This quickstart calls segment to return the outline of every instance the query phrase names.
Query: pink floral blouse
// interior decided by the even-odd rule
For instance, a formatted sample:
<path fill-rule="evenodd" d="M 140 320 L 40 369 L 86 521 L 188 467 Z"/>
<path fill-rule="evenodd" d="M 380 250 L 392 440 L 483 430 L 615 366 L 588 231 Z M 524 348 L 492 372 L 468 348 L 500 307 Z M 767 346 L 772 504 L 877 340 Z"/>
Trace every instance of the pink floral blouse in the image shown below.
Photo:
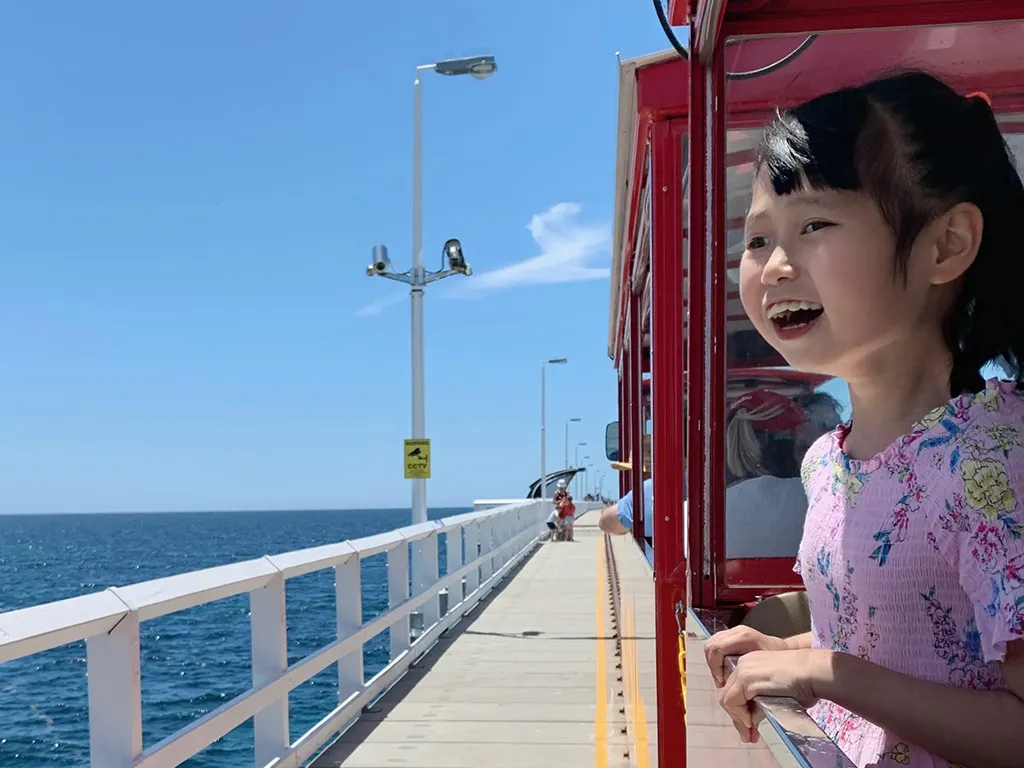
<path fill-rule="evenodd" d="M 1000 664 L 1008 642 L 1024 637 L 1024 398 L 1011 383 L 990 381 L 980 394 L 963 396 L 936 410 L 879 455 L 867 461 L 851 460 L 842 449 L 847 427 L 820 438 L 806 455 L 801 472 L 810 504 L 795 570 L 803 576 L 811 605 L 813 646 L 853 654 L 916 678 L 964 688 L 997 689 L 1004 687 Z M 915 768 L 948 768 L 951 764 L 832 703 L 822 700 L 811 711 L 817 722 L 860 768 L 871 766 L 911 766 Z"/>

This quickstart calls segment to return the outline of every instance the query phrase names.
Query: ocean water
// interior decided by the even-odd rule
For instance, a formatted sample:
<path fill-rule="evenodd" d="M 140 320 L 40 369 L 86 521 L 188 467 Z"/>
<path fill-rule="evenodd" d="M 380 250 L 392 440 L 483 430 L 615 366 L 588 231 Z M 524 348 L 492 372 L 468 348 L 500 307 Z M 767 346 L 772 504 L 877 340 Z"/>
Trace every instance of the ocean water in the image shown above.
<path fill-rule="evenodd" d="M 409 523 L 409 510 L 346 510 L 334 511 L 0 516 L 0 612 L 198 569 L 380 533 Z M 251 686 L 249 604 L 245 594 L 143 623 L 141 638 L 144 745 L 149 746 L 247 690 Z M 85 642 L 81 642 L 0 665 L 0 765 L 4 768 L 52 768 L 88 765 L 88 717 Z M 289 664 L 335 639 L 334 571 L 327 569 L 286 581 Z M 337 704 L 337 665 L 333 665 L 290 694 L 290 724 L 293 741 Z M 251 723 L 246 723 L 184 764 L 190 768 L 228 768 L 253 765 Z M 382 613 L 387 605 L 386 554 L 366 559 L 362 565 L 364 622 Z M 366 644 L 363 658 L 367 679 L 389 662 L 387 630 Z M 446 540 L 442 534 L 439 556 L 440 573 L 446 573 Z M 429 516 L 436 518 L 467 511 L 463 509 L 436 509 Z"/>

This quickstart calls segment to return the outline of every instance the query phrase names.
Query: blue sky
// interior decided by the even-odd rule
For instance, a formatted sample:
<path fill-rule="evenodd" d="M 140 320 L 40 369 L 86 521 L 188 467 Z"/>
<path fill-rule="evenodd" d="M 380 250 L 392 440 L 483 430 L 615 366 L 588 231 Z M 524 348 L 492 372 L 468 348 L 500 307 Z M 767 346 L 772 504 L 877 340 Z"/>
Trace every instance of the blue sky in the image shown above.
<path fill-rule="evenodd" d="M 433 267 L 447 238 L 459 237 L 478 277 L 430 286 L 426 301 L 427 432 L 434 445 L 430 505 L 466 505 L 476 497 L 520 495 L 539 474 L 539 365 L 547 356 L 571 359 L 548 374 L 549 468 L 562 466 L 565 418 L 581 417 L 572 440 L 588 442 L 596 470 L 608 467 L 602 460 L 603 426 L 616 416 L 615 376 L 605 354 L 617 93 L 616 50 L 626 58 L 666 47 L 650 6 L 618 0 L 418 3 L 248 2 L 127 3 L 95 0 L 85 4 L 4 3 L 0 17 L 0 513 L 207 509 L 408 506 L 409 486 L 401 477 L 401 441 L 409 435 L 409 311 L 403 286 L 363 276 L 372 244 L 384 242 L 400 270 L 409 265 L 412 82 L 416 65 L 454 56 L 493 53 L 501 69 L 488 81 L 427 75 L 424 98 L 425 262 Z"/>

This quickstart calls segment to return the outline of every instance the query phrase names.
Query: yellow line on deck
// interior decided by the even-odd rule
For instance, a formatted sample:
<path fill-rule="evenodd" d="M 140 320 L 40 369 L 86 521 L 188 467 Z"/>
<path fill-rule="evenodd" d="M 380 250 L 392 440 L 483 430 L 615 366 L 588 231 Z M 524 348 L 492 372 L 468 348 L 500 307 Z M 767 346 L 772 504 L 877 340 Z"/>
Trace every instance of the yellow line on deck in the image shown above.
<path fill-rule="evenodd" d="M 595 744 L 595 768 L 608 768 L 607 716 L 608 700 L 606 659 L 605 620 L 605 603 L 608 587 L 604 535 L 597 538 L 598 554 L 596 605 L 597 646 L 596 677 Z"/>
<path fill-rule="evenodd" d="M 638 657 L 636 647 L 636 631 L 634 617 L 631 612 L 629 619 L 627 630 L 630 640 L 631 649 L 630 660 L 633 684 L 634 707 L 635 761 L 638 768 L 649 768 L 650 764 L 646 709 L 639 684 L 639 674 Z"/>

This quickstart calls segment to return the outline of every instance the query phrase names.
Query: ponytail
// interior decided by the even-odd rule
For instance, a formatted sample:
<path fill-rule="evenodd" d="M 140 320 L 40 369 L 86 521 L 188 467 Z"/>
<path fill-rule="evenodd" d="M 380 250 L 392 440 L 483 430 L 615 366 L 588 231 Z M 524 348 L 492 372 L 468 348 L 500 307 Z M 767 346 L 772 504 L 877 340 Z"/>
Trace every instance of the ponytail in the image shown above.
<path fill-rule="evenodd" d="M 985 99 L 976 96 L 965 99 L 961 107 L 959 122 L 968 157 L 958 163 L 964 175 L 963 198 L 979 207 L 983 218 L 983 236 L 976 259 L 966 273 L 959 293 L 944 323 L 944 336 L 953 358 L 950 386 L 952 395 L 978 391 L 985 385 L 979 369 L 997 360 L 1020 388 L 1024 379 L 1021 362 L 1024 357 L 1024 317 L 1021 313 L 1021 293 L 1024 288 L 1024 251 L 1019 233 L 1024 210 L 1024 188 L 1012 155 L 1001 133 L 993 111 Z"/>

